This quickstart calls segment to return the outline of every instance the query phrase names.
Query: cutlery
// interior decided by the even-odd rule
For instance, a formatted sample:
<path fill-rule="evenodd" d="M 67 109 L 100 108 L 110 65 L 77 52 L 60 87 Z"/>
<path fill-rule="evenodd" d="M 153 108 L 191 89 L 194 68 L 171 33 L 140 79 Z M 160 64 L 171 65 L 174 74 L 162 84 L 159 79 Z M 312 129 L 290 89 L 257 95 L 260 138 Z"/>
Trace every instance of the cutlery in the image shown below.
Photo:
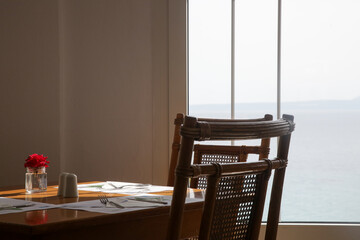
<path fill-rule="evenodd" d="M 119 204 L 109 200 L 106 195 L 99 195 L 99 201 L 106 206 L 107 203 L 111 204 L 118 208 L 125 208 Z"/>
<path fill-rule="evenodd" d="M 119 186 L 116 186 L 115 184 L 108 182 L 106 183 L 108 184 L 114 188 L 115 189 L 132 188 L 130 187 L 137 188 L 145 188 L 151 186 L 150 184 L 131 184 Z"/>
<path fill-rule="evenodd" d="M 21 205 L 16 205 L 4 207 L 0 207 L 0 210 L 9 210 L 13 209 L 16 210 L 20 210 L 22 208 L 33 206 L 36 204 L 23 204 Z"/>
<path fill-rule="evenodd" d="M 147 199 L 135 197 L 136 198 L 130 199 L 132 200 L 144 202 L 155 203 L 163 204 L 167 204 L 167 203 L 166 201 L 156 200 Z"/>

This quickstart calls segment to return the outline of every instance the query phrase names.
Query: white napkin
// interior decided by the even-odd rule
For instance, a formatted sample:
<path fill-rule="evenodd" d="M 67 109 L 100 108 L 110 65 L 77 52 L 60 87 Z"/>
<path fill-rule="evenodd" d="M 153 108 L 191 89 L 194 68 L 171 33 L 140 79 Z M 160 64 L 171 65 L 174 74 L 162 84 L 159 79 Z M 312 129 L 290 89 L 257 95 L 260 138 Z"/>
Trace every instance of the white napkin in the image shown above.
<path fill-rule="evenodd" d="M 121 182 L 111 181 L 107 181 L 103 187 L 101 188 L 106 189 L 117 189 L 132 188 L 136 188 L 147 189 L 153 185 L 149 184 L 135 183 Z"/>
<path fill-rule="evenodd" d="M 0 209 L 4 208 L 8 208 L 13 206 L 14 205 L 3 203 L 5 204 L 0 203 Z"/>
<path fill-rule="evenodd" d="M 173 191 L 173 187 L 164 186 L 160 186 L 148 184 L 134 183 L 124 182 L 109 181 L 105 182 L 88 184 L 79 184 L 78 187 L 79 190 L 90 191 L 109 193 L 128 194 L 143 194 L 147 193 L 154 192 Z"/>
<path fill-rule="evenodd" d="M 8 208 L 17 208 L 33 206 L 34 204 L 33 202 L 21 200 L 14 199 L 2 197 L 0 197 L 0 210 Z"/>
<path fill-rule="evenodd" d="M 3 214 L 13 213 L 17 212 L 21 212 L 37 210 L 42 210 L 46 209 L 57 208 L 57 205 L 44 203 L 39 202 L 25 201 L 26 200 L 13 199 L 4 197 L 0 197 L 0 215 Z"/>

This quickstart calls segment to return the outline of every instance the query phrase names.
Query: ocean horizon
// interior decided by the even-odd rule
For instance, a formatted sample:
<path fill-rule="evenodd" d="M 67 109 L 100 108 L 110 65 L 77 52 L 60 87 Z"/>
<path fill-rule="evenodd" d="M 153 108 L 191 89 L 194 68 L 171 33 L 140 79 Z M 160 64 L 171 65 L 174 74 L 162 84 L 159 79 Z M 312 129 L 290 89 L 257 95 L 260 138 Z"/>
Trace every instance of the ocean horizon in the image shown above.
<path fill-rule="evenodd" d="M 360 98 L 347 101 L 314 101 L 282 104 L 283 113 L 294 115 L 296 126 L 292 136 L 289 154 L 289 162 L 286 173 L 281 212 L 281 221 L 286 222 L 360 222 L 360 188 L 356 186 L 360 181 L 360 160 L 358 156 L 360 127 L 357 123 L 360 123 Z M 259 118 L 271 113 L 276 119 L 276 104 L 258 104 L 244 104 L 236 107 L 236 118 Z M 230 114 L 226 105 L 209 104 L 205 105 L 190 105 L 189 114 L 198 117 L 229 118 Z M 271 149 L 276 149 L 276 142 L 273 138 L 271 145 Z M 274 157 L 274 151 L 270 152 L 270 157 Z"/>

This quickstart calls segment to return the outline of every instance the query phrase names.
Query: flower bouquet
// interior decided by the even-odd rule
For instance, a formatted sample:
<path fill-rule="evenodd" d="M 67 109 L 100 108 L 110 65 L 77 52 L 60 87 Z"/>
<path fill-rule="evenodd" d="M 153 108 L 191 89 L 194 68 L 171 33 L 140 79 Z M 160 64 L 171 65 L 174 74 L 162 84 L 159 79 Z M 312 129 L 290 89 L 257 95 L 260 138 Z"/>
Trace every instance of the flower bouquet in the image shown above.
<path fill-rule="evenodd" d="M 33 154 L 28 156 L 28 157 L 25 161 L 24 165 L 27 171 L 25 177 L 25 188 L 27 193 L 42 192 L 47 190 L 47 176 L 46 169 L 48 166 L 49 161 L 47 161 L 48 156 L 47 158 L 42 155 L 37 154 Z"/>

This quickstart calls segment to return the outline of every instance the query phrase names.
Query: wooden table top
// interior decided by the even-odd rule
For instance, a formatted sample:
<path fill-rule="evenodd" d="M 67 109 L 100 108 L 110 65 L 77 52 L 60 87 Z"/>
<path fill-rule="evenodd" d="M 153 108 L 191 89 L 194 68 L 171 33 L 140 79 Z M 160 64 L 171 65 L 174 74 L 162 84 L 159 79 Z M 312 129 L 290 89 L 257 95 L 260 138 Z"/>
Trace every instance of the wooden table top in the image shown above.
<path fill-rule="evenodd" d="M 86 239 L 99 239 L 99 238 L 119 236 L 119 239 L 155 239 L 160 240 L 165 238 L 168 218 L 169 214 L 169 206 L 156 207 L 143 210 L 114 214 L 109 214 L 57 208 L 53 209 L 22 212 L 18 213 L 4 214 L 0 215 L 0 236 L 5 237 L 4 239 Z M 57 185 L 48 186 L 47 191 L 38 193 L 26 194 L 25 189 L 11 188 L 0 188 L 0 196 L 5 197 L 24 200 L 55 204 L 59 204 L 98 199 L 99 192 L 79 191 L 79 198 L 65 198 L 57 196 Z M 187 237 L 196 235 L 198 231 L 201 217 L 202 202 L 191 203 L 186 205 L 184 216 L 183 232 L 183 236 Z M 195 197 L 201 197 L 203 193 L 195 191 L 191 194 Z M 110 197 L 121 196 L 126 196 L 121 194 L 106 194 Z M 162 195 L 172 194 L 172 191 L 157 193 Z"/>

